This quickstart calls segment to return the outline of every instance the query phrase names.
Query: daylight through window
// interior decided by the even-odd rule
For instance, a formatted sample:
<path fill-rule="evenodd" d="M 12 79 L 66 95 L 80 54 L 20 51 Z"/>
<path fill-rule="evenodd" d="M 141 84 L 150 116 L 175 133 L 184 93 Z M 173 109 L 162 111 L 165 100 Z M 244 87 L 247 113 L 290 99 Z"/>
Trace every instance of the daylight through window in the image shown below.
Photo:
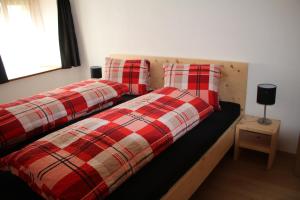
<path fill-rule="evenodd" d="M 58 35 L 57 15 L 56 0 L 1 0 L 0 5 L 0 53 L 2 57 L 7 75 L 9 79 L 12 79 L 58 68 L 61 66 Z"/>

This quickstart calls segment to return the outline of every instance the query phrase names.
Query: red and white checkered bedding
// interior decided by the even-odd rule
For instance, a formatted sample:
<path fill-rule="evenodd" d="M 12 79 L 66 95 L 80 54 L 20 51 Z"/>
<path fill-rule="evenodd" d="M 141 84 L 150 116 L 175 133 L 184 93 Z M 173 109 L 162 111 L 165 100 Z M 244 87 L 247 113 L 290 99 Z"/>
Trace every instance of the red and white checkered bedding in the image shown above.
<path fill-rule="evenodd" d="M 219 83 L 221 76 L 221 68 L 224 66 L 212 64 L 172 64 L 168 63 L 163 65 L 164 71 L 164 87 L 175 87 L 179 89 L 187 89 L 191 93 L 201 98 L 206 102 L 213 106 L 215 110 L 220 110 L 219 97 Z"/>
<path fill-rule="evenodd" d="M 14 146 L 32 137 L 58 127 L 68 122 L 88 114 L 102 109 L 112 105 L 124 94 L 128 91 L 127 86 L 115 82 L 103 80 L 87 80 L 68 85 L 51 91 L 42 93 L 28 98 L 21 99 L 11 103 L 4 104 L 0 104 L 0 151 Z"/>
<path fill-rule="evenodd" d="M 129 89 L 129 94 L 138 95 L 142 95 L 147 93 L 150 89 L 150 63 L 148 60 L 142 59 L 128 60 L 127 58 L 126 60 L 111 58 L 106 58 L 106 62 L 104 70 L 104 79 L 118 82 L 127 85 Z"/>
<path fill-rule="evenodd" d="M 10 171 L 21 178 L 30 185 L 32 189 L 47 199 L 103 199 L 118 187 L 122 183 L 175 141 L 195 126 L 213 111 L 212 107 L 199 98 L 192 95 L 186 91 L 183 91 L 169 87 L 160 89 L 122 104 L 50 134 L 20 150 L 0 159 L 0 169 Z"/>

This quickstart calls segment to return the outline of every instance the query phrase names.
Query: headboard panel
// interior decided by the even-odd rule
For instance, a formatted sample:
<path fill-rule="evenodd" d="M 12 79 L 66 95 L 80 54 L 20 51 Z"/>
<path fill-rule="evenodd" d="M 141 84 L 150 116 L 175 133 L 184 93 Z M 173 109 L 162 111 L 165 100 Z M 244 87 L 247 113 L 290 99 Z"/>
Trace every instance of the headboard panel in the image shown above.
<path fill-rule="evenodd" d="M 220 85 L 220 99 L 225 101 L 229 101 L 241 104 L 242 113 L 244 112 L 246 100 L 247 81 L 248 73 L 248 64 L 246 63 L 227 61 L 196 59 L 185 58 L 167 57 L 149 56 L 139 55 L 113 54 L 110 56 L 114 58 L 125 59 L 148 59 L 151 64 L 150 70 L 151 78 L 151 88 L 155 89 L 163 87 L 164 83 L 164 72 L 162 67 L 164 63 L 173 63 L 196 64 L 219 64 L 224 66 L 224 69 L 222 69 L 222 77 Z"/>

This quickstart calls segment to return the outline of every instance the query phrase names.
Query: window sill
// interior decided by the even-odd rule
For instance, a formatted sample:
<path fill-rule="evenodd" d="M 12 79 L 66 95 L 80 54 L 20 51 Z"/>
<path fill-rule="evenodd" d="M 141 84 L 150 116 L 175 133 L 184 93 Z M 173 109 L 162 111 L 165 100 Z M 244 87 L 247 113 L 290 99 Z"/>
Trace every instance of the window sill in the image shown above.
<path fill-rule="evenodd" d="M 14 78 L 8 80 L 9 82 L 22 79 L 35 76 L 38 75 L 50 72 L 55 71 L 62 69 L 62 68 L 57 66 L 55 67 L 47 67 L 46 71 L 44 68 L 43 71 L 38 72 L 33 74 L 26 75 Z"/>

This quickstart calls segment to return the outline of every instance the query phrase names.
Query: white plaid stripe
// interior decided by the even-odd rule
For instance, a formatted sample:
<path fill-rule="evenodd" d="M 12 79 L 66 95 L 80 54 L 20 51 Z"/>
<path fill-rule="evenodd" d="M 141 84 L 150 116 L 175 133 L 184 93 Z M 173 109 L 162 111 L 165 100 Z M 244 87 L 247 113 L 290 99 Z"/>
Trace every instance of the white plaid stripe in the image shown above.
<path fill-rule="evenodd" d="M 189 92 L 186 90 L 175 90 L 168 95 L 169 96 L 174 98 L 178 98 L 176 97 L 181 96 L 180 100 L 186 102 L 192 101 L 195 97 L 196 96 L 191 95 L 190 92 Z M 181 95 L 184 91 L 185 95 Z"/>
<path fill-rule="evenodd" d="M 67 168 L 64 163 L 60 163 L 55 166 L 57 170 L 61 172 L 62 173 L 57 173 L 57 171 L 50 171 L 46 173 L 42 176 L 38 172 L 40 172 L 39 170 L 35 173 L 33 174 L 38 175 L 40 175 L 39 177 L 35 177 L 36 182 L 37 180 L 37 185 L 40 187 L 44 187 L 45 184 L 50 190 L 54 187 L 58 180 L 60 180 L 64 177 L 72 172 L 73 172 L 71 168 Z M 41 169 L 39 167 L 47 168 L 48 165 L 52 163 L 56 163 L 58 161 L 51 155 L 50 155 L 40 159 L 39 159 L 32 163 L 29 167 L 34 172 L 35 172 L 35 168 L 36 169 Z M 81 160 L 77 157 L 72 157 L 66 162 L 69 163 L 76 163 L 76 166 L 79 167 L 85 164 L 84 161 Z M 57 154 L 61 157 L 66 157 L 70 155 L 70 153 L 63 150 L 59 150 L 59 151 L 55 153 Z M 54 180 L 53 177 L 57 177 Z"/>
<path fill-rule="evenodd" d="M 108 124 L 108 121 L 98 118 L 94 117 L 90 117 L 90 118 L 80 121 L 75 124 L 74 124 L 76 129 L 76 127 L 84 127 L 84 129 L 89 130 L 95 130 L 100 127 L 104 125 Z"/>
<path fill-rule="evenodd" d="M 68 91 L 62 88 L 57 88 L 51 91 L 42 92 L 41 95 L 48 96 L 52 96 L 54 94 L 60 94 L 65 92 Z"/>
<path fill-rule="evenodd" d="M 28 132 L 38 127 L 45 125 L 65 116 L 67 116 L 67 113 L 63 104 L 58 100 L 54 98 L 50 97 L 44 97 L 44 98 L 32 101 L 29 103 L 27 103 L 7 108 L 7 111 L 11 112 L 20 122 L 26 131 L 27 132 Z"/>
<path fill-rule="evenodd" d="M 142 84 L 147 84 L 147 80 L 149 80 L 149 76 L 148 78 L 149 75 L 147 66 L 145 60 L 142 60 L 141 63 L 140 67 L 141 69 L 139 75 L 139 82 L 137 83 Z"/>
<path fill-rule="evenodd" d="M 215 67 L 216 66 L 212 64 L 211 66 L 210 64 L 211 69 L 209 73 L 209 90 L 213 91 L 218 92 L 218 90 L 219 78 L 216 78 L 215 71 L 220 71 Z"/>
<path fill-rule="evenodd" d="M 170 112 L 169 112 L 158 119 L 160 121 L 172 130 L 172 134 L 174 138 L 174 142 L 175 141 L 185 133 L 199 123 L 199 116 L 198 112 L 195 108 L 195 107 L 188 103 L 185 103 L 179 107 Z"/>
<path fill-rule="evenodd" d="M 113 178 L 115 178 L 114 176 L 110 178 L 111 174 L 115 174 L 113 175 L 118 176 L 122 173 L 122 170 L 119 169 L 123 169 L 120 162 L 116 159 L 111 159 L 111 155 L 115 155 L 119 153 L 114 149 L 115 148 L 110 147 L 106 149 L 92 159 L 88 161 L 88 164 L 98 171 L 99 175 L 100 174 L 107 184 L 109 184 L 111 183 Z"/>
<path fill-rule="evenodd" d="M 122 83 L 123 73 L 123 67 L 125 63 L 125 60 L 116 59 L 106 58 L 106 63 L 104 73 L 104 79 L 114 81 L 121 83 Z"/>
<path fill-rule="evenodd" d="M 89 107 L 90 107 L 103 102 L 108 99 L 110 99 L 117 96 L 118 95 L 116 91 L 111 87 L 105 84 L 99 82 L 95 82 L 86 86 L 76 88 L 71 91 L 74 91 L 80 93 L 84 98 L 88 106 Z"/>
<path fill-rule="evenodd" d="M 147 126 L 148 124 L 149 123 L 154 121 L 155 120 L 149 117 L 145 116 L 142 115 L 142 114 L 133 111 L 133 112 L 130 113 L 130 115 L 125 115 L 115 120 L 114 123 L 121 125 L 129 121 L 131 121 L 133 122 L 129 124 L 125 127 L 128 129 L 133 132 L 135 132 Z M 139 119 L 143 119 L 144 121 L 139 120 Z M 136 108 L 135 110 L 137 110 Z"/>
<path fill-rule="evenodd" d="M 58 147 L 62 149 L 68 146 L 72 143 L 79 139 L 83 134 L 83 133 L 76 131 L 58 131 L 56 135 L 52 137 L 52 143 Z"/>
<path fill-rule="evenodd" d="M 154 93 L 149 93 L 149 94 L 135 98 L 136 101 L 130 101 L 120 104 L 114 107 L 117 108 L 122 108 L 129 109 L 133 111 L 137 110 L 142 107 L 149 104 L 150 103 L 155 101 L 160 98 L 164 96 L 165 95 Z"/>
<path fill-rule="evenodd" d="M 171 64 L 165 64 L 163 67 L 165 71 L 164 82 L 164 86 L 167 87 L 175 87 L 181 89 L 187 89 L 188 87 L 188 82 L 189 68 L 189 64 L 177 64 L 176 66 Z M 175 69 L 177 70 L 174 70 Z"/>
<path fill-rule="evenodd" d="M 78 135 L 80 137 L 87 134 L 96 129 L 104 125 L 108 124 L 108 121 L 98 118 L 90 117 L 90 118 L 82 120 L 76 123 L 64 128 L 57 131 L 51 134 L 47 135 L 39 140 L 40 141 L 50 141 L 60 137 L 67 132 L 71 130 L 81 129 L 81 132 L 76 132 L 78 133 L 74 135 Z"/>
<path fill-rule="evenodd" d="M 153 157 L 153 152 L 151 147 L 149 143 L 140 135 L 133 132 L 133 133 L 129 135 L 121 140 L 113 147 L 118 148 L 123 152 L 125 152 L 130 165 L 134 167 L 133 169 L 133 173 L 135 173 L 143 163 L 138 163 L 146 158 L 147 158 L 146 161 L 152 159 Z"/>
<path fill-rule="evenodd" d="M 178 84 L 182 85 L 183 88 L 188 88 L 188 78 L 189 70 L 188 72 L 189 65 L 184 65 L 184 71 L 180 73 L 182 74 L 181 78 L 181 81 L 174 84 L 178 85 Z"/>
<path fill-rule="evenodd" d="M 147 141 L 141 136 L 137 134 L 132 133 L 115 144 L 113 146 L 106 149 L 100 153 L 87 163 L 96 169 L 103 179 L 106 185 L 112 186 L 108 190 L 112 191 L 134 173 L 150 160 L 153 158 L 152 150 Z M 124 171 L 129 171 L 124 177 Z M 111 159 L 111 155 L 114 155 L 115 159 Z M 118 153 L 122 151 L 122 154 Z M 116 185 L 116 179 L 118 183 Z"/>
<path fill-rule="evenodd" d="M 108 124 L 108 121 L 97 118 L 90 117 L 89 120 L 83 120 L 76 123 L 70 126 L 57 131 L 42 138 L 38 141 L 47 141 L 51 140 L 53 144 L 62 149 L 66 147 L 77 140 L 78 139 L 84 136 L 102 126 Z"/>
<path fill-rule="evenodd" d="M 114 66 L 113 70 L 115 70 L 115 67 L 117 71 L 118 70 L 117 74 L 116 72 L 117 77 L 116 78 L 116 82 L 122 83 L 123 81 L 123 70 L 124 68 L 120 66 L 124 66 L 125 62 L 124 60 L 120 61 L 116 61 L 116 63 L 113 62 L 113 68 Z M 114 75 L 114 73 L 111 73 L 111 75 Z"/>
<path fill-rule="evenodd" d="M 187 88 L 188 86 L 188 79 L 189 69 L 189 65 L 185 65 L 187 64 L 183 65 L 182 66 L 182 71 L 174 71 L 175 75 L 174 79 L 171 79 L 171 85 L 173 85 L 177 88 L 183 87 L 181 88 Z"/>

